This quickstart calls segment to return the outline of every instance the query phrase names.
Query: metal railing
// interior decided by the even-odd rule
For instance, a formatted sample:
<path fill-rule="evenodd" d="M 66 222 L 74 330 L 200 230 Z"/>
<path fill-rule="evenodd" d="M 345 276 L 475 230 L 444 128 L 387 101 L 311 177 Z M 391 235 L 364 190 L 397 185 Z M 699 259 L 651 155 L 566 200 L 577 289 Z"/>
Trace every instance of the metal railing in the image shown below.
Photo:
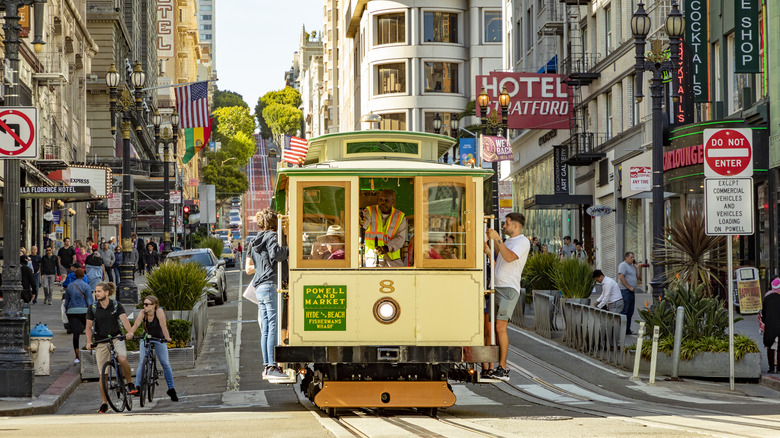
<path fill-rule="evenodd" d="M 134 175 L 139 175 L 153 177 L 164 177 L 164 168 L 165 164 L 163 161 L 153 160 L 143 160 L 135 158 L 130 158 L 130 173 Z M 114 174 L 122 174 L 122 158 L 99 158 L 96 164 L 110 167 Z M 171 161 L 169 171 L 172 178 L 173 178 L 175 168 L 175 164 Z"/>
<path fill-rule="evenodd" d="M 533 291 L 534 315 L 534 331 L 548 339 L 552 337 L 552 331 L 558 329 L 555 320 L 557 313 L 557 304 L 559 295 L 558 291 Z"/>
<path fill-rule="evenodd" d="M 567 57 L 562 63 L 562 73 L 566 76 L 587 73 L 592 70 L 601 58 L 601 54 L 595 54 L 587 53 L 585 54 L 578 54 Z"/>
<path fill-rule="evenodd" d="M 42 154 L 40 160 L 54 160 L 63 161 L 69 163 L 72 159 L 72 149 L 69 145 L 57 144 L 44 144 Z"/>
<path fill-rule="evenodd" d="M 526 301 L 526 289 L 522 288 L 520 294 L 519 301 L 515 307 L 514 311 L 510 316 L 509 322 L 514 324 L 521 328 L 524 328 L 524 321 Z"/>
<path fill-rule="evenodd" d="M 623 359 L 620 349 L 625 346 L 625 338 L 627 319 L 625 315 L 586 305 L 566 302 L 563 305 L 563 313 L 566 327 L 565 331 L 564 342 L 569 346 L 605 362 L 622 367 Z"/>

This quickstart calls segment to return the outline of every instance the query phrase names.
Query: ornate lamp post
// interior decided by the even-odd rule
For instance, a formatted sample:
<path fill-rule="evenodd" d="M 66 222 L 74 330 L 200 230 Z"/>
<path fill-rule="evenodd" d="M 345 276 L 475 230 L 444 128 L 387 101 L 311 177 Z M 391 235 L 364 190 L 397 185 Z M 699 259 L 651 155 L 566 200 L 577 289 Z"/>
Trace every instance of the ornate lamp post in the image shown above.
<path fill-rule="evenodd" d="M 487 108 L 490 102 L 489 96 L 483 87 L 476 101 L 478 111 L 481 121 L 481 131 L 482 135 L 486 135 L 488 125 Z M 510 99 L 505 86 L 499 96 L 498 101 L 501 111 L 501 127 L 499 130 L 499 135 L 507 133 L 507 126 L 508 108 Z M 499 220 L 498 183 L 498 161 L 492 162 L 492 169 L 494 172 L 492 187 L 491 212 L 498 221 Z"/>
<path fill-rule="evenodd" d="M 157 110 L 152 118 L 154 126 L 155 140 L 155 145 L 163 144 L 164 150 L 164 185 L 163 189 L 164 193 L 164 218 L 163 222 L 164 234 L 163 238 L 164 248 L 162 254 L 164 258 L 171 252 L 172 247 L 170 230 L 171 229 L 170 216 L 170 186 L 169 182 L 170 176 L 169 172 L 170 166 L 169 149 L 169 145 L 178 143 L 178 137 L 179 115 L 175 112 L 170 116 L 170 120 L 172 127 L 172 133 L 166 128 L 160 136 L 160 126 L 162 123 L 162 117 Z"/>
<path fill-rule="evenodd" d="M 684 32 L 684 19 L 677 5 L 677 0 L 672 0 L 672 9 L 665 22 L 666 33 L 670 40 L 670 58 L 665 54 L 660 40 L 656 39 L 651 44 L 652 50 L 645 55 L 646 39 L 651 27 L 651 23 L 642 1 L 639 2 L 638 7 L 631 19 L 631 29 L 635 39 L 636 61 L 635 67 L 636 83 L 636 99 L 640 103 L 643 97 L 643 71 L 651 72 L 650 88 L 652 101 L 652 151 L 653 185 L 652 193 L 653 207 L 653 253 L 658 255 L 664 248 L 663 225 L 664 184 L 663 179 L 663 124 L 665 116 L 662 108 L 664 92 L 663 72 L 672 72 L 672 82 L 676 82 L 681 40 Z M 653 263 L 653 277 L 650 283 L 653 289 L 653 299 L 655 303 L 664 296 L 663 286 L 666 280 L 662 265 Z M 672 87 L 672 97 L 676 101 L 678 97 L 676 87 Z"/>
<path fill-rule="evenodd" d="M 459 138 L 459 121 L 457 112 L 450 115 L 450 124 L 451 130 L 450 135 L 456 139 L 456 144 L 453 150 L 454 155 L 454 163 L 460 163 Z"/>
<path fill-rule="evenodd" d="M 113 62 L 106 75 L 106 83 L 110 91 L 110 108 L 112 124 L 111 130 L 112 134 L 116 131 L 114 123 L 115 118 L 118 113 L 122 113 L 123 159 L 122 208 L 122 227 L 121 234 L 122 240 L 123 262 L 120 268 L 120 281 L 118 285 L 117 300 L 123 303 L 134 304 L 138 303 L 138 294 L 137 287 L 134 281 L 133 266 L 130 262 L 132 251 L 131 235 L 132 231 L 132 207 L 131 198 L 133 191 L 133 178 L 130 172 L 130 137 L 133 111 L 137 112 L 139 122 L 136 131 L 142 129 L 141 123 L 142 105 L 141 90 L 145 82 L 145 74 L 142 69 L 138 61 L 131 76 L 131 84 L 135 90 L 135 101 L 128 89 L 123 90 L 121 96 L 117 97 L 117 91 L 120 81 L 120 75 Z"/>
<path fill-rule="evenodd" d="M 21 220 L 20 215 L 20 194 L 21 180 L 19 159 L 5 158 L 4 165 L 3 206 L 5 218 L 3 225 L 4 246 L 3 251 L 3 283 L 0 287 L 4 298 L 4 304 L 0 318 L 0 397 L 33 397 L 33 363 L 24 343 L 24 335 L 26 319 L 22 313 L 21 286 L 21 275 L 19 261 Z M 3 41 L 6 61 L 10 62 L 10 69 L 13 73 L 12 78 L 5 78 L 10 83 L 6 91 L 5 106 L 18 106 L 20 26 L 19 7 L 34 5 L 35 28 L 33 45 L 38 53 L 42 50 L 43 11 L 45 0 L 3 0 L 2 4 L 5 11 L 3 28 L 5 37 Z"/>
<path fill-rule="evenodd" d="M 441 117 L 439 113 L 435 113 L 433 120 L 433 125 L 434 133 L 439 134 L 442 126 L 442 121 Z"/>

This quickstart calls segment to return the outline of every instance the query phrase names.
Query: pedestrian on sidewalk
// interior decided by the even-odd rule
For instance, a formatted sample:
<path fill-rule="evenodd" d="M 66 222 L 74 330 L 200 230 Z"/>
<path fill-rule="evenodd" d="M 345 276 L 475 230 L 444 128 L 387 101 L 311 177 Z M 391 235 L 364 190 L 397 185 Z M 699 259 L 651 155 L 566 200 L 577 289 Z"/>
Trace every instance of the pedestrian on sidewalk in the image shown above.
<path fill-rule="evenodd" d="M 619 285 L 624 307 L 620 313 L 626 315 L 627 319 L 626 332 L 627 336 L 633 334 L 631 330 L 632 319 L 635 308 L 635 289 L 638 283 L 637 278 L 637 266 L 633 252 L 626 252 L 624 256 L 624 261 L 619 264 L 618 271 L 618 275 Z"/>
<path fill-rule="evenodd" d="M 113 267 L 115 260 L 114 252 L 113 252 L 108 241 L 102 243 L 102 249 L 99 251 L 102 258 L 107 278 L 109 282 L 119 283 L 114 279 L 113 272 Z"/>
<path fill-rule="evenodd" d="M 131 369 L 127 359 L 125 341 L 115 339 L 122 334 L 120 324 L 126 329 L 126 339 L 131 340 L 133 336 L 133 332 L 125 311 L 121 303 L 110 299 L 114 295 L 116 287 L 113 283 L 101 282 L 95 287 L 95 302 L 88 307 L 86 315 L 86 327 L 87 347 L 88 351 L 96 348 L 97 369 L 102 370 L 104 364 L 110 360 L 110 353 L 108 343 L 103 343 L 93 346 L 93 327 L 95 339 L 99 341 L 110 337 L 116 352 L 116 360 L 120 365 L 125 376 L 131 376 Z M 104 377 L 101 372 L 99 385 L 102 402 L 98 413 L 106 413 L 108 409 L 107 396 L 102 390 Z M 128 383 L 128 394 L 136 394 L 138 390 L 133 383 Z"/>
<path fill-rule="evenodd" d="M 65 311 L 73 336 L 73 346 L 75 354 L 75 359 L 74 363 L 78 364 L 80 362 L 79 351 L 79 347 L 80 336 L 86 326 L 86 315 L 88 308 L 92 305 L 94 301 L 91 287 L 84 281 L 85 273 L 83 269 L 79 268 L 74 271 L 75 281 L 68 285 L 64 295 L 64 303 Z"/>
<path fill-rule="evenodd" d="M 602 271 L 597 268 L 592 275 L 595 280 L 602 285 L 602 293 L 594 304 L 595 307 L 600 308 L 606 308 L 609 312 L 620 313 L 624 307 L 624 303 L 617 283 L 612 279 L 604 275 Z"/>
<path fill-rule="evenodd" d="M 146 268 L 146 273 L 150 272 L 159 262 L 159 254 L 154 243 L 151 242 L 146 245 L 146 250 L 143 256 L 144 260 L 144 264 Z"/>
<path fill-rule="evenodd" d="M 780 278 L 776 277 L 771 283 L 771 289 L 764 297 L 760 313 L 761 319 L 764 325 L 763 336 L 763 341 L 766 348 L 769 368 L 769 373 L 774 374 L 780 372 L 780 346 L 778 345 L 780 342 Z"/>
<path fill-rule="evenodd" d="M 97 286 L 105 277 L 106 273 L 101 254 L 98 250 L 98 245 L 93 243 L 92 249 L 92 253 L 87 257 L 85 266 L 87 279 L 93 291 L 95 290 Z"/>
<path fill-rule="evenodd" d="M 67 275 L 69 268 L 75 260 L 75 250 L 70 244 L 70 239 L 66 237 L 63 240 L 63 247 L 60 248 L 57 254 L 59 261 L 60 266 L 59 273 L 61 275 Z"/>
<path fill-rule="evenodd" d="M 34 295 L 37 295 L 37 288 L 35 284 L 35 276 L 32 270 L 28 264 L 29 260 L 25 254 L 20 257 L 21 280 L 22 286 L 21 298 L 26 303 L 30 303 Z"/>
<path fill-rule="evenodd" d="M 277 263 L 287 259 L 287 247 L 279 246 L 277 240 L 277 212 L 268 208 L 258 212 L 255 216 L 256 222 L 260 230 L 249 248 L 245 271 L 249 275 L 254 274 L 252 285 L 255 289 L 258 305 L 258 321 L 261 331 L 261 348 L 264 364 L 263 379 L 282 378 L 288 377 L 277 365 L 275 361 L 274 352 L 278 330 L 277 302 L 278 298 L 277 287 Z"/>
<path fill-rule="evenodd" d="M 38 247 L 34 245 L 31 248 L 30 260 L 33 266 L 33 271 L 35 278 L 35 286 L 33 298 L 33 304 L 37 303 L 37 298 L 38 290 L 41 284 L 41 275 L 40 266 L 42 258 L 38 253 Z"/>
<path fill-rule="evenodd" d="M 507 369 L 508 341 L 507 327 L 508 321 L 514 310 L 520 297 L 522 272 L 526 263 L 530 250 L 531 244 L 528 238 L 522 234 L 525 223 L 525 217 L 521 213 L 513 212 L 506 215 L 503 226 L 503 232 L 510 237 L 506 241 L 502 241 L 501 236 L 496 230 L 488 228 L 486 235 L 487 239 L 496 241 L 494 248 L 497 253 L 490 255 L 490 247 L 486 240 L 483 246 L 484 252 L 495 261 L 495 304 L 497 308 L 495 326 L 495 330 L 499 348 L 499 365 L 493 370 L 483 370 L 484 377 L 495 378 L 505 381 L 509 381 L 509 370 Z"/>
<path fill-rule="evenodd" d="M 133 238 L 135 243 L 135 247 L 137 252 L 137 260 L 136 258 L 137 263 L 138 273 L 142 275 L 145 271 L 144 257 L 143 257 L 145 250 L 145 246 L 143 240 L 133 233 Z"/>
<path fill-rule="evenodd" d="M 114 282 L 119 285 L 120 281 L 120 267 L 123 263 L 124 259 L 124 255 L 121 249 L 121 245 L 115 245 L 114 250 L 113 248 L 114 254 L 114 258 L 115 258 L 113 266 L 112 266 L 114 278 Z"/>
<path fill-rule="evenodd" d="M 132 330 L 134 334 L 143 322 L 144 330 L 149 336 L 166 340 L 166 342 L 171 342 L 171 337 L 167 328 L 166 317 L 164 311 L 160 308 L 158 299 L 152 295 L 147 295 L 143 301 L 143 312 L 141 316 L 135 320 Z M 167 344 L 156 341 L 150 341 L 154 349 L 158 359 L 163 369 L 163 373 L 168 387 L 167 395 L 175 402 L 179 400 L 175 389 L 171 365 L 169 359 Z M 136 387 L 140 387 L 145 361 L 145 340 L 141 338 L 139 350 L 139 364 L 136 374 Z"/>
<path fill-rule="evenodd" d="M 59 260 L 57 256 L 53 254 L 53 250 L 52 247 L 47 247 L 45 255 L 41 259 L 41 266 L 42 284 L 44 291 L 44 304 L 51 304 L 54 285 L 56 281 L 56 278 L 59 272 Z M 33 300 L 33 304 L 37 303 L 37 298 Z"/>

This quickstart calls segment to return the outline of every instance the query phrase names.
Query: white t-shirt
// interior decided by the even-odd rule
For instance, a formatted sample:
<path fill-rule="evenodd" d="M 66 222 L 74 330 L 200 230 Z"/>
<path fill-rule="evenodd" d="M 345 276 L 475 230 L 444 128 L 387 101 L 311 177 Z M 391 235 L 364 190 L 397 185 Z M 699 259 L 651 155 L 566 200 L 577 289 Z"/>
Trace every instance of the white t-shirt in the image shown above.
<path fill-rule="evenodd" d="M 500 252 L 497 254 L 496 271 L 496 278 L 495 287 L 511 287 L 520 293 L 521 287 L 521 277 L 530 249 L 530 240 L 522 234 L 515 237 L 507 239 L 503 244 L 511 251 L 517 255 L 519 258 L 511 262 L 506 262 Z"/>

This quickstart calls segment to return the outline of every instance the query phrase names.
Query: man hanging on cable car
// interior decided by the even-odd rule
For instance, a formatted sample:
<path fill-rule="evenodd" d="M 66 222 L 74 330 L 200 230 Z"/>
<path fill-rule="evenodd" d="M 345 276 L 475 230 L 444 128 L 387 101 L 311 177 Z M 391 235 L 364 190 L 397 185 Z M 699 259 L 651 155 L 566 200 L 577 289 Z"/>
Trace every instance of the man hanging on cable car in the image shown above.
<path fill-rule="evenodd" d="M 408 225 L 404 213 L 394 208 L 395 200 L 395 192 L 389 188 L 380 192 L 377 205 L 369 206 L 361 212 L 362 226 L 365 230 L 365 244 L 366 248 L 375 252 L 377 257 L 376 266 L 381 267 L 401 267 L 405 265 L 401 252 L 403 246 L 407 239 Z"/>

